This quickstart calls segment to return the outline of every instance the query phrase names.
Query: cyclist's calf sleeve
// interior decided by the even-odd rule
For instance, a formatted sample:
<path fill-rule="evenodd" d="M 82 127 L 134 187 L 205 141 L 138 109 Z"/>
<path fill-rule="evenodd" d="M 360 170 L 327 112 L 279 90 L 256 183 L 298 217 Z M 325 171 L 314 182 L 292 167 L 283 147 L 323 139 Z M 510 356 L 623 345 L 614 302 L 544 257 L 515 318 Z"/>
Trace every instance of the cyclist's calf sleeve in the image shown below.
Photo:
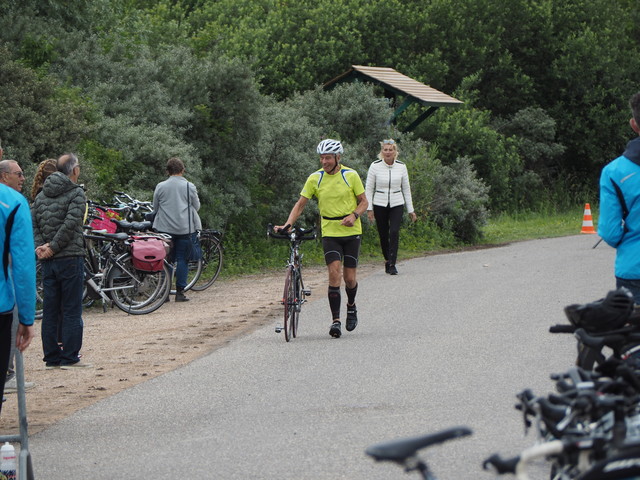
<path fill-rule="evenodd" d="M 349 305 L 353 305 L 355 303 L 355 299 L 358 287 L 358 286 L 357 282 L 356 284 L 353 288 L 349 288 L 345 286 L 345 290 L 347 294 L 347 301 Z"/>
<path fill-rule="evenodd" d="M 328 297 L 330 309 L 332 313 L 332 317 L 334 320 L 340 318 L 340 310 L 341 298 L 340 287 L 336 287 L 328 286 Z"/>

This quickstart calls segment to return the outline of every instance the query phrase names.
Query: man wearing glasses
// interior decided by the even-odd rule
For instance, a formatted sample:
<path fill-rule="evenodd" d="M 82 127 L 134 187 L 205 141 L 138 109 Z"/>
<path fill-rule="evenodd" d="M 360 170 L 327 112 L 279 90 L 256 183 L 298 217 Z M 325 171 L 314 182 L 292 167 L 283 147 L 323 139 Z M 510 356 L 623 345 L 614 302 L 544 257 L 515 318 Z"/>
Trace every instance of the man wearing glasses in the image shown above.
<path fill-rule="evenodd" d="M 25 180 L 23 172 L 16 160 L 6 160 L 0 161 L 0 183 L 4 184 L 19 192 L 21 192 Z"/>
<path fill-rule="evenodd" d="M 23 172 L 17 161 L 8 159 L 0 161 L 0 182 L 18 192 L 21 192 L 25 180 Z M 14 318 L 11 336 L 11 350 L 8 367 L 4 391 L 6 393 L 13 393 L 17 391 L 17 378 L 15 374 L 15 365 L 14 361 L 16 353 L 15 339 L 17 334 L 18 322 L 14 319 L 19 318 L 14 314 Z M 25 389 L 30 389 L 36 385 L 32 382 L 24 382 Z"/>

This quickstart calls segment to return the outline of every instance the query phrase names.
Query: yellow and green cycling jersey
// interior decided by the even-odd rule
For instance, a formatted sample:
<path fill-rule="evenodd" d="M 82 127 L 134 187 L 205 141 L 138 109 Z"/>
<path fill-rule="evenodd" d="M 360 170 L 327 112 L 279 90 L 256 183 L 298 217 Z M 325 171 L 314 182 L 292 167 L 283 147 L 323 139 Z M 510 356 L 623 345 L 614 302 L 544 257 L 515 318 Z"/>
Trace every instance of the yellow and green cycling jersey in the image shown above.
<path fill-rule="evenodd" d="M 365 190 L 357 171 L 342 165 L 340 171 L 331 175 L 320 169 L 309 176 L 300 194 L 307 199 L 317 197 L 319 210 L 322 220 L 321 225 L 323 237 L 342 237 L 362 234 L 362 229 L 361 219 L 357 219 L 353 227 L 341 226 L 342 219 L 352 213 L 357 208 L 357 196 L 363 194 Z"/>

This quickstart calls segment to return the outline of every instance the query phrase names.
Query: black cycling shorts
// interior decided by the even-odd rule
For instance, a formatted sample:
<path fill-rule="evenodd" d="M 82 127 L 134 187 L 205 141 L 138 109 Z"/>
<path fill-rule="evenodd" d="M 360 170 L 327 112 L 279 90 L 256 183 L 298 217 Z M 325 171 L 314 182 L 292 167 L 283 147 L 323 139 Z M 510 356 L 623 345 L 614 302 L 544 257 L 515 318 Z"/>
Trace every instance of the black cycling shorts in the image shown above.
<path fill-rule="evenodd" d="M 325 261 L 327 265 L 335 261 L 343 261 L 344 267 L 351 268 L 356 268 L 358 263 L 359 252 L 361 240 L 361 235 L 352 235 L 354 236 L 338 237 L 322 237 L 322 243 L 324 251 Z"/>

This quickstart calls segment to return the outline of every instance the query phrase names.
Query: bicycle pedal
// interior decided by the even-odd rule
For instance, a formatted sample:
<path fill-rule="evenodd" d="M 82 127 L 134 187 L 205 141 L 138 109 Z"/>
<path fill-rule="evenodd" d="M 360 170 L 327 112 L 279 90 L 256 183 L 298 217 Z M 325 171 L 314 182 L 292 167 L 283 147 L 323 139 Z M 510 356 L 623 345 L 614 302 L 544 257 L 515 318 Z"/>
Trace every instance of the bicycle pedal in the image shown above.
<path fill-rule="evenodd" d="M 281 326 L 276 326 L 275 328 L 275 332 L 277 333 L 281 333 L 283 329 L 283 327 Z"/>
<path fill-rule="evenodd" d="M 303 289 L 303 292 L 305 296 L 310 296 L 311 294 L 311 290 L 309 289 Z"/>

